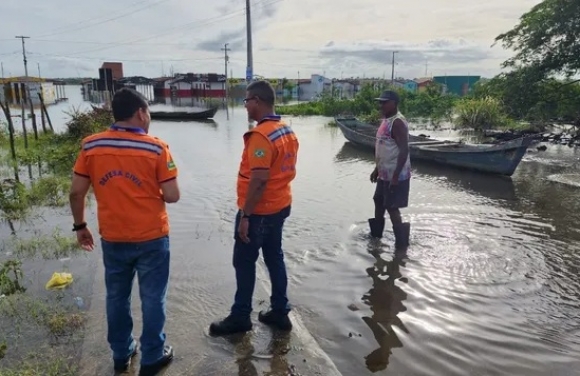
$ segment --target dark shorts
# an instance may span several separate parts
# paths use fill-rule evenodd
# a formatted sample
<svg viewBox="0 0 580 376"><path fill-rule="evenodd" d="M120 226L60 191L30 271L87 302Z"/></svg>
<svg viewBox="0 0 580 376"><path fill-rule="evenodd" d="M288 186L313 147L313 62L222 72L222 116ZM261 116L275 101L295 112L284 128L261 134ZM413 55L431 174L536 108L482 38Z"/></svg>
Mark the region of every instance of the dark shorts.
<svg viewBox="0 0 580 376"><path fill-rule="evenodd" d="M379 179L376 185L376 189L373 198L376 203L382 202L386 209L404 208L408 206L408 202L410 187L410 179L399 181L396 186L390 187L390 183Z"/></svg>

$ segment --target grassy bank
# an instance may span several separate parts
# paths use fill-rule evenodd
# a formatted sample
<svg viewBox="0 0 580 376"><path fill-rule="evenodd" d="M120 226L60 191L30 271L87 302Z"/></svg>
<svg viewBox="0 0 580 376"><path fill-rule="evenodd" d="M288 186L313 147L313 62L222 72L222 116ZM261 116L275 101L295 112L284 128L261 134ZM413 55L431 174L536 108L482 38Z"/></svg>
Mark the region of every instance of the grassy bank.
<svg viewBox="0 0 580 376"><path fill-rule="evenodd" d="M420 92L411 93L401 89L391 88L387 85L365 86L351 99L340 98L332 92L325 92L317 100L290 105L277 106L277 112L283 115L304 116L318 115L331 117L348 115L355 116L368 123L377 124L381 121L378 106L374 99L385 89L397 90L401 99L400 110L409 119L419 118L428 119L436 126L443 122L452 123L457 129L472 129L476 131L491 130L543 132L553 123L562 119L571 123L576 119L580 120L580 112L577 107L580 102L580 84L573 85L566 81L550 81L534 84L532 96L531 89L521 88L515 93L513 89L513 78L507 76L495 78L487 82L477 83L470 94L462 98L451 95L443 95L441 88L435 84ZM524 95L528 96L524 102L517 99ZM551 93L548 97L540 95L545 92Z"/></svg>
<svg viewBox="0 0 580 376"><path fill-rule="evenodd" d="M0 334L0 376L53 375L65 376L77 374L77 365L79 358L85 320L85 301L90 301L90 290L92 286L92 275L87 254L77 246L75 236L70 230L70 214L68 208L68 195L71 171L80 147L80 140L87 135L106 128L112 121L110 112L97 108L85 113L71 113L66 131L60 134L44 133L35 138L32 132L10 134L9 126L4 122L0 136L0 214L2 241L0 247ZM72 274L73 282L62 289L47 289L45 285L55 272Z"/></svg>

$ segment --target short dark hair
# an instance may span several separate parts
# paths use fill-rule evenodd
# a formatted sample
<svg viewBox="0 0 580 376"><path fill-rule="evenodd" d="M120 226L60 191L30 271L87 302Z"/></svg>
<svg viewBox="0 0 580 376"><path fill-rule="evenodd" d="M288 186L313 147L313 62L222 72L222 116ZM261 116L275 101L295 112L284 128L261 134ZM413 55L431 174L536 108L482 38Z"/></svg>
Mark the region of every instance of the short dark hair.
<svg viewBox="0 0 580 376"><path fill-rule="evenodd" d="M133 89L125 87L115 92L112 101L112 110L115 121L125 121L133 117L136 112L140 109L144 109L148 108L148 102L145 96Z"/></svg>
<svg viewBox="0 0 580 376"><path fill-rule="evenodd" d="M270 106L274 106L276 97L275 91L271 85L267 81L262 80L253 82L248 85L246 90L253 96L257 97L266 104Z"/></svg>

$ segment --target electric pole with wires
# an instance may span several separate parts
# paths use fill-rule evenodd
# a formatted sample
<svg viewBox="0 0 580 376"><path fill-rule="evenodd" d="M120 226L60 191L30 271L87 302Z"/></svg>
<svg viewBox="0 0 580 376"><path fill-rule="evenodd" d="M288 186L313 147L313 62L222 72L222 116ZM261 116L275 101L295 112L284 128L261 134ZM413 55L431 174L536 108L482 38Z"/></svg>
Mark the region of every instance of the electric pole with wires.
<svg viewBox="0 0 580 376"><path fill-rule="evenodd" d="M24 67L26 80L25 87L26 96L27 96L29 100L30 94L28 86L28 73L27 60L25 43L25 39L29 39L31 37L25 36L15 36L16 39L21 39L22 45L22 50ZM23 101L23 97L21 94L21 101Z"/></svg>
<svg viewBox="0 0 580 376"><path fill-rule="evenodd" d="M251 9L250 0L246 0L246 14L247 48L247 63L246 76L246 80L248 84L253 81L254 72L253 71L253 56L252 37L251 14Z"/></svg>
<svg viewBox="0 0 580 376"><path fill-rule="evenodd" d="M225 78L224 85L224 98L227 102L228 94L228 69L229 57L228 52L231 51L228 47L229 43L225 43L223 48L220 50L224 51L224 61L225 69L224 73Z"/></svg>

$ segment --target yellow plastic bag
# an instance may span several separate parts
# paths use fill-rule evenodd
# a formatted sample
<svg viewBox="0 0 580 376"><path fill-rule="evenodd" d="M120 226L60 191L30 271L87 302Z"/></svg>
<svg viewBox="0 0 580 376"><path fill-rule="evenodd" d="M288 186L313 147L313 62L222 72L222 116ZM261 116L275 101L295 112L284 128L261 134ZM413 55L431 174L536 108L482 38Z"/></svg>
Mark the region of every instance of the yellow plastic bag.
<svg viewBox="0 0 580 376"><path fill-rule="evenodd" d="M47 290L52 289L63 289L68 286L73 282L73 279L72 274L63 272L62 273L56 272L54 272L52 276L48 282L47 281L46 288Z"/></svg>

